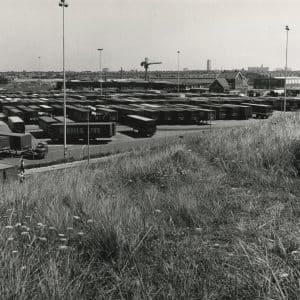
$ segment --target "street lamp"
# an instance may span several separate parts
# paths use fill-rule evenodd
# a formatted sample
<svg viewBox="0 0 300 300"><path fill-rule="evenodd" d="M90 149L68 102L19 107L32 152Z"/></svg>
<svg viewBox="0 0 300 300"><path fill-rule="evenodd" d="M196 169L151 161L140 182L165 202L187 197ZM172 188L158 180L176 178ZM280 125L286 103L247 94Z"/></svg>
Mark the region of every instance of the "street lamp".
<svg viewBox="0 0 300 300"><path fill-rule="evenodd" d="M103 95L102 86L102 54L103 48L98 48L97 50L99 51L100 55L100 84L101 96Z"/></svg>
<svg viewBox="0 0 300 300"><path fill-rule="evenodd" d="M180 56L180 52L178 49L177 54L177 92L179 93L180 88L179 85L180 85L179 72Z"/></svg>
<svg viewBox="0 0 300 300"><path fill-rule="evenodd" d="M65 66L65 37L64 39L65 34L64 13L64 9L69 6L68 5L65 1L66 0L60 0L59 4L60 8L61 6L63 11L63 17L62 15L63 21L63 29L62 36L63 54L63 86L64 104L64 146L64 159L66 159L67 150L66 135L66 85Z"/></svg>
<svg viewBox="0 0 300 300"><path fill-rule="evenodd" d="M88 137L87 136L88 142L88 165L90 161L90 114L92 115L96 115L95 108L91 106L86 107L88 108L87 115L88 131L87 133Z"/></svg>
<svg viewBox="0 0 300 300"><path fill-rule="evenodd" d="M286 34L286 53L285 70L285 76L284 93L284 112L286 112L286 93L287 77L287 67L288 51L288 33L290 29L289 29L288 25L285 26Z"/></svg>
<svg viewBox="0 0 300 300"><path fill-rule="evenodd" d="M42 57L38 56L38 65L39 79L39 84L41 88L41 58Z"/></svg>

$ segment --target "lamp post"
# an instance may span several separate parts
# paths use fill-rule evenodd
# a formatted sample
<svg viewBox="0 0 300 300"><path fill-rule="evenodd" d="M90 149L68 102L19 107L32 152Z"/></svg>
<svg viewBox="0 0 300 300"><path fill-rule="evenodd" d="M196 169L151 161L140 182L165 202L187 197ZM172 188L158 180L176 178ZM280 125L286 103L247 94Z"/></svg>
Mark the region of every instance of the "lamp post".
<svg viewBox="0 0 300 300"><path fill-rule="evenodd" d="M64 103L63 107L64 107L64 148L64 159L66 159L67 150L66 135L66 85L65 66L65 37L64 10L69 5L64 1L66 0L60 0L59 5L61 8L62 6L63 13L62 17L63 21L62 36L63 54L63 87Z"/></svg>
<svg viewBox="0 0 300 300"><path fill-rule="evenodd" d="M103 95L102 86L102 54L103 48L98 48L97 50L99 51L100 57L100 90L101 96Z"/></svg>
<svg viewBox="0 0 300 300"><path fill-rule="evenodd" d="M286 55L285 59L286 57L285 64L285 76L284 93L284 112L286 112L286 93L287 77L287 67L288 51L288 33L290 29L289 29L288 25L285 26L286 34Z"/></svg>
<svg viewBox="0 0 300 300"><path fill-rule="evenodd" d="M41 58L42 57L38 56L38 65L39 79L39 84L41 88Z"/></svg>
<svg viewBox="0 0 300 300"><path fill-rule="evenodd" d="M91 106L86 107L88 108L87 115L88 131L87 133L88 137L87 136L88 142L88 165L90 161L90 114L92 115L96 115L95 108Z"/></svg>
<svg viewBox="0 0 300 300"><path fill-rule="evenodd" d="M179 73L180 57L180 52L178 49L177 54L177 92L179 93L180 88L179 84L180 85Z"/></svg>

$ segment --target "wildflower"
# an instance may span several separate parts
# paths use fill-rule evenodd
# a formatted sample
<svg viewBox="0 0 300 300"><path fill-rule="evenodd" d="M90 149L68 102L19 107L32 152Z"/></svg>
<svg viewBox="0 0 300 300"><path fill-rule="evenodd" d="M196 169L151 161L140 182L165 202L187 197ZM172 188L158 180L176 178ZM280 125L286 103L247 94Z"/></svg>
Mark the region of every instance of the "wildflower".
<svg viewBox="0 0 300 300"><path fill-rule="evenodd" d="M9 225L5 226L6 229L13 229L13 226Z"/></svg>
<svg viewBox="0 0 300 300"><path fill-rule="evenodd" d="M160 214L162 211L158 209L157 208L154 212L158 214Z"/></svg>
<svg viewBox="0 0 300 300"><path fill-rule="evenodd" d="M76 220L79 220L80 218L80 217L75 215L75 216L72 217Z"/></svg>
<svg viewBox="0 0 300 300"><path fill-rule="evenodd" d="M60 245L59 248L59 250L67 250L68 248L68 246L64 245Z"/></svg>
<svg viewBox="0 0 300 300"><path fill-rule="evenodd" d="M65 237L65 235L60 233L60 234L57 235L60 237Z"/></svg>
<svg viewBox="0 0 300 300"><path fill-rule="evenodd" d="M197 227L196 229L195 227L195 231L198 233L201 233L202 232L202 228L201 227Z"/></svg>
<svg viewBox="0 0 300 300"><path fill-rule="evenodd" d="M17 223L16 222L15 227L20 227L21 225L21 223Z"/></svg>
<svg viewBox="0 0 300 300"><path fill-rule="evenodd" d="M21 269L21 271L24 271L26 268L26 266L22 266Z"/></svg>
<svg viewBox="0 0 300 300"><path fill-rule="evenodd" d="M12 252L13 254L17 254L18 252L18 250L13 250Z"/></svg>
<svg viewBox="0 0 300 300"><path fill-rule="evenodd" d="M290 275L288 273L284 272L278 275L280 276L278 277L282 278L286 278Z"/></svg>
<svg viewBox="0 0 300 300"><path fill-rule="evenodd" d="M42 227L47 226L41 223L37 223L37 226Z"/></svg>
<svg viewBox="0 0 300 300"><path fill-rule="evenodd" d="M51 227L50 225L49 230L56 230L56 228L52 226Z"/></svg>
<svg viewBox="0 0 300 300"><path fill-rule="evenodd" d="M39 237L40 242L41 241L45 241L43 242L47 241L47 238L45 237Z"/></svg>
<svg viewBox="0 0 300 300"><path fill-rule="evenodd" d="M292 251L291 254L294 255L300 254L300 251L294 250L296 251Z"/></svg>
<svg viewBox="0 0 300 300"><path fill-rule="evenodd" d="M25 231L21 232L21 235L26 236L24 235L29 235L29 232L28 231Z"/></svg>
<svg viewBox="0 0 300 300"><path fill-rule="evenodd" d="M84 234L85 233L81 231L79 232L78 233L79 236L83 236Z"/></svg>
<svg viewBox="0 0 300 300"><path fill-rule="evenodd" d="M87 222L87 223L91 224L89 223L93 223L93 220L92 219L88 219Z"/></svg>
<svg viewBox="0 0 300 300"><path fill-rule="evenodd" d="M63 242L67 242L67 239L65 238L61 238L60 241Z"/></svg>
<svg viewBox="0 0 300 300"><path fill-rule="evenodd" d="M13 237L9 237L7 240L8 242L9 240L9 242L14 240L14 238Z"/></svg>
<svg viewBox="0 0 300 300"><path fill-rule="evenodd" d="M22 225L21 228L25 230L27 229L27 226L26 225Z"/></svg>
<svg viewBox="0 0 300 300"><path fill-rule="evenodd" d="M215 245L214 243L214 247L219 247L220 246L217 242Z"/></svg>
<svg viewBox="0 0 300 300"><path fill-rule="evenodd" d="M68 232L69 231L72 231L73 229L73 227L67 227Z"/></svg>

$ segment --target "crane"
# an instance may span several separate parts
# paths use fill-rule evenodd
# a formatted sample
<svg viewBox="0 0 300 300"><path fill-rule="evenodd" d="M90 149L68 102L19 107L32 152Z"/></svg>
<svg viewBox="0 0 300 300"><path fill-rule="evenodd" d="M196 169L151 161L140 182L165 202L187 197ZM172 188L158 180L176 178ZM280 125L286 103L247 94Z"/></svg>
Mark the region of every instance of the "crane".
<svg viewBox="0 0 300 300"><path fill-rule="evenodd" d="M140 65L143 67L144 67L145 71L145 79L147 82L148 78L147 72L150 65L158 64L162 64L162 62L149 62L148 57L146 57L144 61L142 61Z"/></svg>

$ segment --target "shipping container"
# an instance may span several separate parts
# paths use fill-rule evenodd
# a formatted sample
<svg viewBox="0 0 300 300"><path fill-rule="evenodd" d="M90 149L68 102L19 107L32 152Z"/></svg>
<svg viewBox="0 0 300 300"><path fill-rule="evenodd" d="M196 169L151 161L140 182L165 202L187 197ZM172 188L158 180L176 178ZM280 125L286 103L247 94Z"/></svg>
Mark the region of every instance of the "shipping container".
<svg viewBox="0 0 300 300"><path fill-rule="evenodd" d="M10 149L14 151L21 151L32 148L32 138L31 134L27 133L21 134L23 133L14 133L0 132L0 136L4 136L9 137Z"/></svg>
<svg viewBox="0 0 300 300"><path fill-rule="evenodd" d="M88 123L86 122L82 122L78 123L69 123L66 129L67 141L87 140L88 132L88 128L89 126L90 139L93 140L100 138L110 138L116 134L116 128L115 123L109 122L105 123L93 122ZM52 140L59 141L63 141L64 131L64 124L60 123L56 123L50 125L49 133Z"/></svg>
<svg viewBox="0 0 300 300"><path fill-rule="evenodd" d="M142 136L152 136L156 131L156 121L152 119L144 117L137 115L127 115L125 119L124 120L124 124L138 131L138 133Z"/></svg>
<svg viewBox="0 0 300 300"><path fill-rule="evenodd" d="M23 120L20 117L16 116L11 116L9 117L8 118L8 123L7 121L8 126L11 130L12 132L19 133L25 133L25 124Z"/></svg>

